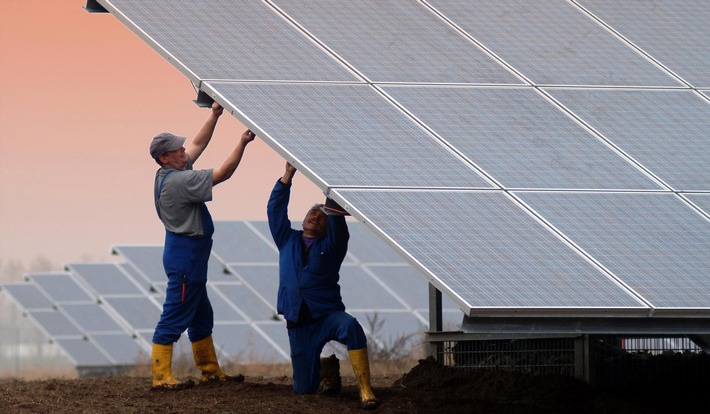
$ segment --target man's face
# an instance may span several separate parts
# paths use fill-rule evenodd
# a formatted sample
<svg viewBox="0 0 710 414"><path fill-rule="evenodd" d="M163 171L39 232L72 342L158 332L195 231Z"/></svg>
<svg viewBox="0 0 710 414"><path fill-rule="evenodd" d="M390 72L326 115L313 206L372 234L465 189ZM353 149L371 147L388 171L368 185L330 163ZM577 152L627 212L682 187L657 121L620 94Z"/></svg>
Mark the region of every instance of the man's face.
<svg viewBox="0 0 710 414"><path fill-rule="evenodd" d="M303 221L303 229L305 237L320 237L326 234L327 228L327 218L326 214L321 211L320 208L312 208L305 217Z"/></svg>
<svg viewBox="0 0 710 414"><path fill-rule="evenodd" d="M176 169L181 170L185 169L187 162L187 158L184 146L179 149L174 151L169 151L159 157L165 168L172 168Z"/></svg>

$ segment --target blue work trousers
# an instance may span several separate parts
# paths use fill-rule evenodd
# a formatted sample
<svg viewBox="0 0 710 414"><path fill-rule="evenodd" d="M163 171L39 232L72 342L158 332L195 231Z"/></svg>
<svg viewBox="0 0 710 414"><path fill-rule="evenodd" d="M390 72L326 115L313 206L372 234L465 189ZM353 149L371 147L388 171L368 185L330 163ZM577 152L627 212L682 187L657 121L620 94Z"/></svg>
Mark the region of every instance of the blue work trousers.
<svg viewBox="0 0 710 414"><path fill-rule="evenodd" d="M168 283L163 310L153 336L153 343L167 345L176 342L186 329L190 342L195 342L212 335L213 325L213 310L207 294L207 267L212 245L212 237L204 237L194 238L167 232L163 261L168 278Z"/></svg>
<svg viewBox="0 0 710 414"><path fill-rule="evenodd" d="M367 342L365 334L361 326L355 317L343 311L336 311L309 324L288 329L290 347L293 372L293 389L296 394L313 394L318 390L320 379L320 355L325 344L333 339L347 346L348 351L366 348Z"/></svg>

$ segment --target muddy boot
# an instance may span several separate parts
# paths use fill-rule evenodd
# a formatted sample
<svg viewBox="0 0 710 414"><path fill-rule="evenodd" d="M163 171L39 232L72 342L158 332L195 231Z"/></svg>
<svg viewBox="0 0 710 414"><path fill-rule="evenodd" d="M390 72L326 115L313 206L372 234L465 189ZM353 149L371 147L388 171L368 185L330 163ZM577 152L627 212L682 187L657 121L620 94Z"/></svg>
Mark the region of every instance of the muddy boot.
<svg viewBox="0 0 710 414"><path fill-rule="evenodd" d="M329 357L320 359L320 376L321 382L318 390L318 394L327 395L336 395L340 393L341 389L340 367L338 358L334 354Z"/></svg>
<svg viewBox="0 0 710 414"><path fill-rule="evenodd" d="M361 349L348 351L354 373L358 381L361 401L361 408L368 410L376 409L379 404L379 402L375 396L370 384L370 372L367 348L363 348Z"/></svg>
<svg viewBox="0 0 710 414"><path fill-rule="evenodd" d="M202 372L201 378L201 382L216 381L227 381L240 382L244 381L244 376L240 374L232 376L226 374L220 369L217 358L211 334L210 336L192 343L193 354L196 365Z"/></svg>
<svg viewBox="0 0 710 414"><path fill-rule="evenodd" d="M164 345L153 343L152 348L151 364L152 372L152 390L180 390L194 387L193 380L179 381L173 377L171 371L173 344Z"/></svg>

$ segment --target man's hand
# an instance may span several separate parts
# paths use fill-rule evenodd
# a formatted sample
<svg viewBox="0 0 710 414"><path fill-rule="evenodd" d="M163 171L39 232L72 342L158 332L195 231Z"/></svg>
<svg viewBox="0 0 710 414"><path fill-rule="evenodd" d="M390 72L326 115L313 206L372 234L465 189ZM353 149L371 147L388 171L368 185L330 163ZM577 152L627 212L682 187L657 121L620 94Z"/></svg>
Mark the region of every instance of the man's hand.
<svg viewBox="0 0 710 414"><path fill-rule="evenodd" d="M251 131L252 130L247 129L241 136L241 140L246 144L254 140L256 135L256 134Z"/></svg>
<svg viewBox="0 0 710 414"><path fill-rule="evenodd" d="M218 103L216 101L214 102L213 103L211 109L212 110L212 114L217 118L218 118L222 115L223 111L223 107Z"/></svg>
<svg viewBox="0 0 710 414"><path fill-rule="evenodd" d="M284 184L289 184L291 181L297 170L293 165L288 162L286 162L285 171L280 181Z"/></svg>

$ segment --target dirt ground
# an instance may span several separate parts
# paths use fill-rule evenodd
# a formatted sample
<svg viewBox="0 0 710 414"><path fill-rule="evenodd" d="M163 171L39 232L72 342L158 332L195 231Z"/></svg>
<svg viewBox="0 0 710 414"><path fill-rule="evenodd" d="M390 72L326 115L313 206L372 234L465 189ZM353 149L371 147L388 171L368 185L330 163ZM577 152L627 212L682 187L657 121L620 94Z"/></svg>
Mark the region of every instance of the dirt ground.
<svg viewBox="0 0 710 414"><path fill-rule="evenodd" d="M430 359L421 360L409 371L398 378L377 375L373 377L373 387L381 403L376 412L405 414L432 413L624 413L664 413L681 412L685 414L708 412L707 390L668 387L621 393L602 392L570 378L532 376L518 373L477 370L458 370L442 366ZM243 383L210 383L179 391L151 391L149 376L118 376L81 379L5 380L0 383L0 413L269 413L362 413L358 403L358 393L354 378L343 371L343 389L339 396L297 396L292 393L290 376L275 377L247 376Z"/></svg>

